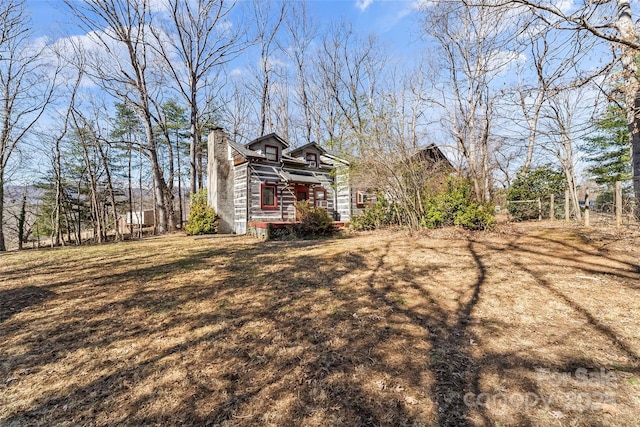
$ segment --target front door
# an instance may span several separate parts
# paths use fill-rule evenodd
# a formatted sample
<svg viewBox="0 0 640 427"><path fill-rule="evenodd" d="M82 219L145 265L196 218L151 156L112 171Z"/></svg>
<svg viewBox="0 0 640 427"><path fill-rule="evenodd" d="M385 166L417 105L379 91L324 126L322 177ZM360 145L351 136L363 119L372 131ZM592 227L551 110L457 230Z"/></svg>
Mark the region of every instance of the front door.
<svg viewBox="0 0 640 427"><path fill-rule="evenodd" d="M296 197L296 201L299 202L304 201L308 201L309 199L309 187L303 186L296 186L295 191Z"/></svg>
<svg viewBox="0 0 640 427"><path fill-rule="evenodd" d="M296 186L295 189L296 202L309 201L309 187L305 186ZM300 221L301 219L298 211L296 208L296 221Z"/></svg>

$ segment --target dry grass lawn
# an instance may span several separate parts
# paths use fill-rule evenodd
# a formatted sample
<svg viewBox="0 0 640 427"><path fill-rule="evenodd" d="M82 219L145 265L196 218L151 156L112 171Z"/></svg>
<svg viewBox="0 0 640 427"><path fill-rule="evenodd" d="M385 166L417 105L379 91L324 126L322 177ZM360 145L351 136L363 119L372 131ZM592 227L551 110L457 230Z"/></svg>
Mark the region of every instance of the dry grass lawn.
<svg viewBox="0 0 640 427"><path fill-rule="evenodd" d="M640 232L589 231L549 223L508 226L487 234L444 229L419 235L390 232L353 235L329 241L262 242L246 237L196 238L173 236L101 246L0 254L0 425L106 425L343 426L486 426L493 425L544 426L640 426Z"/></svg>

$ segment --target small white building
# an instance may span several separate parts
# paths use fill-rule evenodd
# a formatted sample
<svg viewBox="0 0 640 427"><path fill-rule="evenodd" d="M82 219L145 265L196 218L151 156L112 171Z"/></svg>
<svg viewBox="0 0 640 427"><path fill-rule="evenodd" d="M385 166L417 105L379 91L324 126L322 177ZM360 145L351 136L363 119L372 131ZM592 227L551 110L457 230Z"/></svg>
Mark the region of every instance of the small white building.
<svg viewBox="0 0 640 427"><path fill-rule="evenodd" d="M119 221L119 229L121 233L126 233L129 231L129 227L132 226L136 229L140 227L152 227L154 224L154 210L144 210L142 211L138 211L128 212L125 214L120 216Z"/></svg>

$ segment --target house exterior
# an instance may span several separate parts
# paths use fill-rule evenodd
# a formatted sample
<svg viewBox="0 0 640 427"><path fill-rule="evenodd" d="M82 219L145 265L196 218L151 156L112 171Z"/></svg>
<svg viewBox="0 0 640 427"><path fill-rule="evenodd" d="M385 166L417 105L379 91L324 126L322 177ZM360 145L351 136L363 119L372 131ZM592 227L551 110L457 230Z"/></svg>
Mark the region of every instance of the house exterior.
<svg viewBox="0 0 640 427"><path fill-rule="evenodd" d="M296 218L295 202L305 200L314 206L324 208L337 221L349 221L350 217L361 210L357 203L358 194L349 184L349 162L326 151L315 142L290 150L288 142L275 134L262 136L244 145L234 143L222 129L214 129L208 138L208 201L220 218L219 233L247 234L248 223L265 223L294 222Z"/></svg>

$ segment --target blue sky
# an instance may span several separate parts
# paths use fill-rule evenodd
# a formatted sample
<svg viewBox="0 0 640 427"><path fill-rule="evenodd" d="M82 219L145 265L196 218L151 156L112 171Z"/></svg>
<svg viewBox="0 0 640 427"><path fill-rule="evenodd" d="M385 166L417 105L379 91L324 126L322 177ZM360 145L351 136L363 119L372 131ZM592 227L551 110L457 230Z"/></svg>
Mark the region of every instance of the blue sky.
<svg viewBox="0 0 640 427"><path fill-rule="evenodd" d="M419 15L414 7L416 0L308 0L308 6L314 19L320 24L324 24L334 21L344 20L351 23L356 31L363 35L376 34L391 49L401 51L412 51L418 39L418 23ZM62 36L77 33L69 23L69 18L64 12L64 4L59 0L27 0L26 5L30 12L35 31L38 36L47 36L55 39Z"/></svg>

